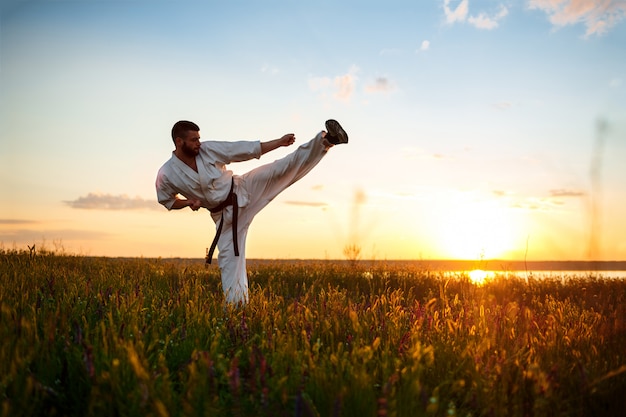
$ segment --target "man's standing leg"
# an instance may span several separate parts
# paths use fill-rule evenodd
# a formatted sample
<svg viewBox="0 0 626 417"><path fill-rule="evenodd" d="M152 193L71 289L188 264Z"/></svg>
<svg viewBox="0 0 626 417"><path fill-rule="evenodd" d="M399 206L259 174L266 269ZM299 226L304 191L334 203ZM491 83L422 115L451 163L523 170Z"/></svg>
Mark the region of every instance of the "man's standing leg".
<svg viewBox="0 0 626 417"><path fill-rule="evenodd" d="M232 206L225 208L221 214L213 215L216 223L220 221L220 217L224 215L224 222L221 234L218 241L218 263L221 273L221 278L225 299L227 303L235 304L239 303L246 304L248 300L248 283L246 267L245 246L248 228L249 224L246 224L240 219L242 211L246 211L243 207L239 209L238 228L237 232L239 256L235 256L234 245L232 233Z"/></svg>

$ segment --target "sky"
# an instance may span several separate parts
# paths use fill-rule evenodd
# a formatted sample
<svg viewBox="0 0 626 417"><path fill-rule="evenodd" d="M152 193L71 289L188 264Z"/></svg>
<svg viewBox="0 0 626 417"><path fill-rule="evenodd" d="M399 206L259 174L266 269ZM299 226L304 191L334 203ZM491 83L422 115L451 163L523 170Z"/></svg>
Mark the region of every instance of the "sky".
<svg viewBox="0 0 626 417"><path fill-rule="evenodd" d="M181 119L197 122L203 140L269 140L294 132L297 144L272 151L257 160L228 165L237 175L286 155L324 128L325 119L337 118L349 134L350 144L333 147L314 170L275 199L252 223L247 242L248 258L289 259L344 259L355 247L360 258L383 260L408 259L626 260L626 0L572 0L292 1L282 0L232 1L140 0L3 0L0 7L0 248L25 250L30 246L79 255L104 256L202 258L216 231L208 211L167 210L156 202L155 179L159 167L172 155L171 125Z"/></svg>

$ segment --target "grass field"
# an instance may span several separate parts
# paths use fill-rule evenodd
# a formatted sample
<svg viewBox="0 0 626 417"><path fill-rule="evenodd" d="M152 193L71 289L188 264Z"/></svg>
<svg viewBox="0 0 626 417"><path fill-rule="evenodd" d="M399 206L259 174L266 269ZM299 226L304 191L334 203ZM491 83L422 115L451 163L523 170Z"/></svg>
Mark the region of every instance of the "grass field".
<svg viewBox="0 0 626 417"><path fill-rule="evenodd" d="M1 342L0 355L1 416L455 416L619 416L626 410L626 281L581 276L556 279L498 277L478 287L465 276L451 277L409 267L394 267L381 262L370 265L326 262L266 263L250 266L251 299L244 309L224 306L218 268L156 259L113 259L1 250L0 255Z"/></svg>

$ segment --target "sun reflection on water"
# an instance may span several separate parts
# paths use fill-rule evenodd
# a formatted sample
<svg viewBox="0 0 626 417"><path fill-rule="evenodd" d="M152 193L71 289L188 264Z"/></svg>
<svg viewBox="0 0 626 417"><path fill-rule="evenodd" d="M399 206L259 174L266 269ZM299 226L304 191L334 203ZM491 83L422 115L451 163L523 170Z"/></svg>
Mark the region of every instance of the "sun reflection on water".
<svg viewBox="0 0 626 417"><path fill-rule="evenodd" d="M470 279L473 283L477 285L481 285L485 283L485 281L491 278L493 278L494 274L494 273L490 271L485 271L480 269L476 269L469 272L468 275Z"/></svg>

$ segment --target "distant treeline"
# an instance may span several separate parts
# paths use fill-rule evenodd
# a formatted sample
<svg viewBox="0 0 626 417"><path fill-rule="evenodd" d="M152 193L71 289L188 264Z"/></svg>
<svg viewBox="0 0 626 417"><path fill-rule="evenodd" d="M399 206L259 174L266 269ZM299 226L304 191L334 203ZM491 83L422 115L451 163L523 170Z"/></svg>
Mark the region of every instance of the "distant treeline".
<svg viewBox="0 0 626 417"><path fill-rule="evenodd" d="M588 272L601 271L626 271L626 261L582 261L578 260L564 261L548 261L500 260L496 259L484 260L361 260L357 261L325 259L248 259L248 266L261 265L269 263L300 264L306 263L315 264L351 264L366 267L381 265L418 267L424 270L439 271L470 271L476 269L495 271L584 271ZM185 265L203 263L205 259L185 258L170 258L166 260L179 262Z"/></svg>

